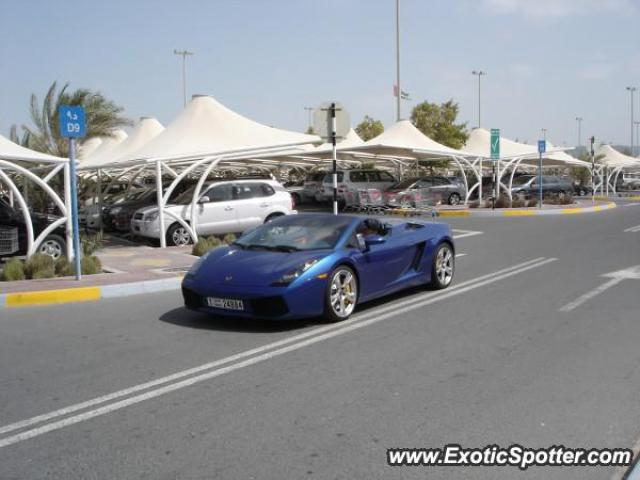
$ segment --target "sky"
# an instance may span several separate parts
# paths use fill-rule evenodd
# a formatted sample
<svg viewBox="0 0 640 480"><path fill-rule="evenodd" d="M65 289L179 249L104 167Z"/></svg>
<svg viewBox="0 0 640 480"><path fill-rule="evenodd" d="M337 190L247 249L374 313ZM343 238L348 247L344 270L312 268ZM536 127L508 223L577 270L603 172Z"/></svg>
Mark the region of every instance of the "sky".
<svg viewBox="0 0 640 480"><path fill-rule="evenodd" d="M41 100L52 81L98 90L121 105L128 117L155 116L166 126L183 108L181 61L173 49L194 51L187 61L187 94L209 94L233 110L265 124L300 131L307 128L308 115L304 108L335 100L347 108L354 126L367 114L388 125L395 121L395 0L102 0L0 0L0 134L7 136L11 124L29 123L29 96L35 92ZM546 127L548 141L570 147L578 142L576 116L582 117L582 141L594 134L599 141L630 144L630 95L625 86L639 87L635 97L636 119L640 121L640 0L400 0L401 57L401 87L412 99L402 102L401 118L409 118L411 107L424 100L440 103L452 99L460 105L459 119L474 128L478 122L478 84L471 71L481 69L488 74L482 77L482 127L501 129L502 136L534 143Z"/></svg>

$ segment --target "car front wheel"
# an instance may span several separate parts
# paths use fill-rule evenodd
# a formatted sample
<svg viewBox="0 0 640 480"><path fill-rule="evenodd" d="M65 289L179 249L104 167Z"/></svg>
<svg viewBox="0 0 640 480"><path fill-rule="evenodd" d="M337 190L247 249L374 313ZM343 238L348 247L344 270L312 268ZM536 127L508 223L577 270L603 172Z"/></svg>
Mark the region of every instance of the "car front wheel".
<svg viewBox="0 0 640 480"><path fill-rule="evenodd" d="M184 246L192 243L191 237L187 229L183 225L176 223L171 226L167 232L166 241L168 246Z"/></svg>
<svg viewBox="0 0 640 480"><path fill-rule="evenodd" d="M57 235L50 235L38 246L38 252L49 256L56 260L65 255L66 243L64 239Z"/></svg>
<svg viewBox="0 0 640 480"><path fill-rule="evenodd" d="M448 204L451 205L458 205L460 202L461 198L459 194L457 193L453 193L449 196L448 200Z"/></svg>
<svg viewBox="0 0 640 480"><path fill-rule="evenodd" d="M336 322L346 320L353 312L357 303L358 291L358 283L354 271L349 267L342 265L336 268L330 275L325 295L325 301L324 316L327 321L332 322Z"/></svg>
<svg viewBox="0 0 640 480"><path fill-rule="evenodd" d="M455 259L452 247L447 243L443 243L438 248L433 258L430 286L435 289L438 290L446 288L451 284L455 269Z"/></svg>

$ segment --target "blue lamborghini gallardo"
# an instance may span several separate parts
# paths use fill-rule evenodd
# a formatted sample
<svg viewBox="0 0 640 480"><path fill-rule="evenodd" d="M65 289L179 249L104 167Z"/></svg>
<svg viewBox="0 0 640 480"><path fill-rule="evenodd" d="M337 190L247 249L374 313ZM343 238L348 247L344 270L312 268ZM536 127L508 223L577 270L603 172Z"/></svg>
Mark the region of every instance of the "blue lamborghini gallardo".
<svg viewBox="0 0 640 480"><path fill-rule="evenodd" d="M410 221L393 225L383 223L376 219L358 216L319 214L301 214L280 217L246 233L231 245L210 250L194 264L183 280L182 291L187 308L222 315L273 319L323 317L330 322L347 319L358 304L413 286L428 285L435 289L447 288L454 276L455 258L453 239L449 225L432 222Z"/></svg>

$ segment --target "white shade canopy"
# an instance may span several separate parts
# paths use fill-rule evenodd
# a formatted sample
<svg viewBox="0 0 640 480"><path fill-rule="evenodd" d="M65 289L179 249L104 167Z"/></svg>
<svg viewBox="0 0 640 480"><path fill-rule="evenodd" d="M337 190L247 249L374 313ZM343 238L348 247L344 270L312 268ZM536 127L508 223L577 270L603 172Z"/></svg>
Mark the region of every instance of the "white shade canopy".
<svg viewBox="0 0 640 480"><path fill-rule="evenodd" d="M258 123L230 110L209 96L195 95L178 117L168 125L164 131L138 150L118 159L118 163L128 161L159 158L167 159L206 156L224 152L243 149L276 147L280 145L288 145L312 143L319 143L319 137L275 128Z"/></svg>
<svg viewBox="0 0 640 480"><path fill-rule="evenodd" d="M21 161L41 163L42 162L53 163L65 162L69 160L67 159L35 151L19 145L0 135L0 159L15 161Z"/></svg>
<svg viewBox="0 0 640 480"><path fill-rule="evenodd" d="M601 157L599 161L609 167L615 168L619 167L628 168L640 168L640 159L625 155L615 149L610 145L601 145L595 153L596 157Z"/></svg>
<svg viewBox="0 0 640 480"><path fill-rule="evenodd" d="M114 165L126 158L134 152L143 147L164 130L163 125L156 119L152 117L141 117L129 135L112 149L98 156L89 158L82 164L83 167L92 168L100 167L104 165Z"/></svg>
<svg viewBox="0 0 640 480"><path fill-rule="evenodd" d="M533 145L517 142L500 136L500 155L501 159L514 159L520 157L524 157L523 164L537 164L539 155L537 145ZM469 137L462 150L479 157L490 158L490 150L491 134L488 130L480 128L475 128L470 132ZM579 160L573 157L551 143L552 142L546 141L546 151L542 156L545 166L557 166L570 165L575 166L590 167L590 163Z"/></svg>
<svg viewBox="0 0 640 480"><path fill-rule="evenodd" d="M112 132L112 136L103 138L101 144L96 148L92 154L85 157L81 163L82 167L91 165L93 166L105 164L111 158L111 154L118 146L121 143L128 137L127 133L121 129L117 129Z"/></svg>
<svg viewBox="0 0 640 480"><path fill-rule="evenodd" d="M349 148L361 145L365 142L361 138L352 127L341 141L337 142L337 148ZM319 146L314 150L313 149L314 153L330 153L332 150L332 145L329 141Z"/></svg>
<svg viewBox="0 0 640 480"><path fill-rule="evenodd" d="M100 137L93 137L81 143L78 156L79 160L81 161L87 158L94 153L97 148L102 144L103 139Z"/></svg>

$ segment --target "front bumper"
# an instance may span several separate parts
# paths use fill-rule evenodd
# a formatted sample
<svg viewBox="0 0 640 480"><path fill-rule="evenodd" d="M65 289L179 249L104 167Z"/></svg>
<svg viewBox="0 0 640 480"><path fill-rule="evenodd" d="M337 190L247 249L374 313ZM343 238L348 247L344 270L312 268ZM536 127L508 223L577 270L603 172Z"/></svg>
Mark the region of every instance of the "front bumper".
<svg viewBox="0 0 640 480"><path fill-rule="evenodd" d="M134 235L152 238L160 238L159 228L158 221L147 222L142 219L133 218L130 222L130 230Z"/></svg>
<svg viewBox="0 0 640 480"><path fill-rule="evenodd" d="M211 285L204 279L187 275L182 282L182 292L186 307L193 310L229 317L271 319L294 319L318 317L324 313L324 298L326 290L326 279L320 279L314 278L298 286L278 287L244 287L228 285ZM244 305L244 311L236 311L209 307L206 303L206 297L212 297L242 300Z"/></svg>

